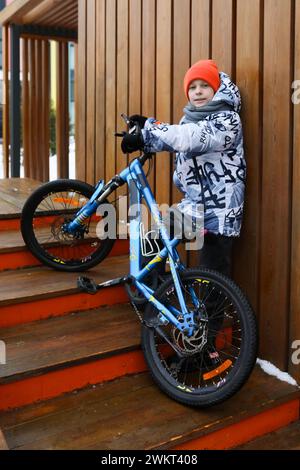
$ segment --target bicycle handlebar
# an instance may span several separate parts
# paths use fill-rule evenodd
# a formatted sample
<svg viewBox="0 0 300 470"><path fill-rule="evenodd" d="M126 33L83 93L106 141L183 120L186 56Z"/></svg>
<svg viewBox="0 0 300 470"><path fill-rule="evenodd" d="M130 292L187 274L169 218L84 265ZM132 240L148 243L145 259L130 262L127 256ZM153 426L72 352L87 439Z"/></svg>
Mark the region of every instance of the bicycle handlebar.
<svg viewBox="0 0 300 470"><path fill-rule="evenodd" d="M141 129L138 122L130 120L128 116L121 112L121 116L124 121L125 121L126 125L130 126L129 133L132 134L137 134L141 133ZM143 153L143 154L138 157L137 157L142 166L143 165L144 165L147 160L152 158L153 154L151 153ZM121 132L116 132L113 134L117 137L121 137L123 138L126 134L125 130Z"/></svg>

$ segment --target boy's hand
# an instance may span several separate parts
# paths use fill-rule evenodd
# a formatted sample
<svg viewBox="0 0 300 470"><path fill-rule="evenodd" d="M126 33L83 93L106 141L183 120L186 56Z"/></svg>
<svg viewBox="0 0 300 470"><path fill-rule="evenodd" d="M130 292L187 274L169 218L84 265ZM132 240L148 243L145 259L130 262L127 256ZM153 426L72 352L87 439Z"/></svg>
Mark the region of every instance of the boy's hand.
<svg viewBox="0 0 300 470"><path fill-rule="evenodd" d="M148 118L144 116L135 114L129 117L130 122L129 126L130 128L134 126L136 122L139 126L142 130L144 128L145 122L146 122Z"/></svg>
<svg viewBox="0 0 300 470"><path fill-rule="evenodd" d="M135 151L140 150L144 147L144 141L141 133L137 134L134 134L126 133L123 138L122 140L121 147L123 153L131 153Z"/></svg>

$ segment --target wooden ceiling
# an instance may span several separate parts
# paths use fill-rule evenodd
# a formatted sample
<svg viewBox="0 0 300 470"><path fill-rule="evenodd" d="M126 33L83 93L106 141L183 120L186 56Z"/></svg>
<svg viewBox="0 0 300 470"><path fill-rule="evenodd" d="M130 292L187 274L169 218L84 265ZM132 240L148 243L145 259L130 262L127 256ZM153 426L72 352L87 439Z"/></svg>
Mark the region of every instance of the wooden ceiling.
<svg viewBox="0 0 300 470"><path fill-rule="evenodd" d="M5 24L10 23L56 27L77 31L78 27L78 0L15 0L3 10L0 15L0 23Z"/></svg>

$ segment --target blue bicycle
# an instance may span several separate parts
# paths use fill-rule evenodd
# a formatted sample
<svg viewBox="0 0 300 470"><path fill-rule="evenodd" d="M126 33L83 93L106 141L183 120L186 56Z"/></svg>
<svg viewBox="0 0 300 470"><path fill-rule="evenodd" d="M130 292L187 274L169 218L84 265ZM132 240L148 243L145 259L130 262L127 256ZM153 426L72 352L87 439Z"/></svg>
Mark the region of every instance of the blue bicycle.
<svg viewBox="0 0 300 470"><path fill-rule="evenodd" d="M144 173L143 167L147 161L151 162L154 155L144 153L131 161L130 165L106 184L101 179L95 187L77 180L59 180L46 183L33 192L23 207L21 222L22 235L29 250L44 264L63 271L84 271L101 262L111 251L116 237L105 236L106 225L101 224L103 234L99 238L99 226L112 205L108 198L118 188L127 183L129 189L130 205L135 204L136 214L130 217L130 233L139 235L130 238L130 274L98 285L87 277L79 277L78 285L81 289L92 294L111 285L122 284L126 287L131 302L142 324L141 342L145 358L154 379L160 389L177 401L189 405L203 407L214 405L227 399L237 392L248 379L256 360L258 339L256 318L246 296L232 280L216 271L205 269L187 269L180 259L177 248L182 239L171 235L164 222ZM156 222L159 252L148 261L142 256L140 231L141 223L140 209L143 198ZM129 132L141 132L136 122ZM168 261L170 272L159 269Z"/></svg>

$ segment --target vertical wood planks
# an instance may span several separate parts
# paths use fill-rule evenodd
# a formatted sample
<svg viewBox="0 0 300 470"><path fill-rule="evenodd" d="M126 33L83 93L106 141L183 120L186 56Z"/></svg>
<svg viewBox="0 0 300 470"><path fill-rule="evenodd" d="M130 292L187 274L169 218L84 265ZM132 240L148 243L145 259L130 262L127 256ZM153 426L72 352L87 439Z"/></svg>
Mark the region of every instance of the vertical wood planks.
<svg viewBox="0 0 300 470"><path fill-rule="evenodd" d="M191 56L190 61L190 66L199 60L211 58L211 23L212 15L211 0L191 0L191 25L190 38L191 36L190 52ZM188 254L188 265L191 267L197 267L199 264L199 256L198 251L194 251L190 250Z"/></svg>
<svg viewBox="0 0 300 470"><path fill-rule="evenodd" d="M128 25L129 7L128 0L118 0L117 5L117 66L116 70L117 74L116 81L116 122L115 127L110 138L115 140L116 146L116 173L119 173L123 168L127 166L127 159L126 155L122 153L120 145L122 139L113 137L113 133L117 130L122 130L126 127L124 121L121 117L121 113L128 114L128 86L129 82L128 77L128 72L129 34ZM126 186L123 186L116 191L117 197L126 194L127 190Z"/></svg>
<svg viewBox="0 0 300 470"><path fill-rule="evenodd" d="M261 165L262 157L261 138L262 116L261 109L262 77L261 62L262 32L260 27L261 19L261 0L246 0L237 3L237 31L236 82L240 89L242 100L242 110L241 117L243 126L245 158L247 163L247 175L244 214L243 226L241 234L241 239L235 242L235 257L234 276L250 298L253 307L258 313L258 302L259 286L258 282L259 262L260 230L261 196Z"/></svg>
<svg viewBox="0 0 300 470"><path fill-rule="evenodd" d="M219 69L231 75L233 71L234 58L233 53L234 42L233 31L233 26L235 26L233 0L213 0L212 5L212 58L217 62Z"/></svg>
<svg viewBox="0 0 300 470"><path fill-rule="evenodd" d="M30 150L30 125L29 102L29 92L28 69L28 39L22 39L21 43L22 59L22 133L23 155L24 171L25 177L30 176L30 161L31 157Z"/></svg>
<svg viewBox="0 0 300 470"><path fill-rule="evenodd" d="M105 177L107 181L115 175L116 165L116 139L113 134L116 128L116 49L116 15L117 11L116 6L116 0L106 0L106 116L106 162Z"/></svg>
<svg viewBox="0 0 300 470"><path fill-rule="evenodd" d="M129 88L128 92L129 98L129 115L141 113L141 100L142 74L141 54L142 42L142 2L144 8L144 1L138 0L129 0L129 67L128 72ZM148 21L152 21L153 25L153 16L151 16ZM148 43L147 45L147 54L148 56ZM146 70L145 74L149 73Z"/></svg>
<svg viewBox="0 0 300 470"><path fill-rule="evenodd" d="M294 48L295 53L294 60L294 73L293 80L298 82L294 84L297 87L292 89L294 103L292 104L293 110L294 123L293 130L293 176L292 199L292 219L291 242L291 284L290 315L288 353L289 371L299 384L300 378L300 368L294 359L292 362L292 354L296 352L296 347L299 351L300 329L300 298L299 294L300 274L300 191L299 187L300 175L300 1L296 0L295 5L295 25ZM299 359L299 352L296 357Z"/></svg>
<svg viewBox="0 0 300 470"><path fill-rule="evenodd" d="M141 84L142 84L141 96L142 114L148 117L156 117L155 95L156 85L155 87L156 65L156 29L155 25L156 9L156 4L154 0L142 0L142 35L141 42L143 51L147 51L147 53L143 53L141 58L142 62ZM154 195L155 193L155 179L156 157L153 158L153 169L148 180Z"/></svg>
<svg viewBox="0 0 300 470"><path fill-rule="evenodd" d="M2 34L3 74L3 151L4 177L9 177L9 137L10 133L9 126L9 78L8 74L9 68L9 27L5 25L2 28Z"/></svg>
<svg viewBox="0 0 300 470"><path fill-rule="evenodd" d="M105 126L106 125L105 120L106 98L105 93L105 17L106 13L105 6L105 0L97 0L96 3L96 76L96 101L95 132L96 136L95 141L95 157L96 159L95 164L96 180L103 179L105 178Z"/></svg>
<svg viewBox="0 0 300 470"><path fill-rule="evenodd" d="M35 40L35 71L36 75L35 79L36 83L36 100L35 107L37 119L36 118L35 136L36 144L37 148L36 153L37 162L36 173L38 180L43 181L43 168L42 145L42 124L41 117L42 89L42 53L41 40Z"/></svg>
<svg viewBox="0 0 300 470"><path fill-rule="evenodd" d="M87 120L86 107L87 92L86 69L87 64L86 60L87 44L87 0L78 0L78 60L76 76L77 80L76 93L77 91L77 99L75 104L76 124L76 175L78 179L85 181L86 179L86 136L87 128L86 124Z"/></svg>
<svg viewBox="0 0 300 470"><path fill-rule="evenodd" d="M31 117L30 122L30 140L32 144L31 147L30 172L30 174L32 177L37 179L38 156L37 155L38 149L37 145L36 133L38 114L37 106L36 75L36 69L35 40L30 38L29 43L29 60L30 82L30 87L29 91L30 101L30 108L29 113Z"/></svg>
<svg viewBox="0 0 300 470"><path fill-rule="evenodd" d="M141 85L142 81L141 70L141 52L142 40L141 36L142 32L141 21L141 8L142 10L141 0L129 0L129 25L128 48L128 104L127 102L128 110L128 115L137 114L141 114ZM140 152L129 155L129 161L136 157ZM124 121L118 124L119 129L125 129ZM120 151L120 139L117 140L118 146L118 151ZM122 167L124 167L127 159L123 158ZM123 192L126 192L125 187Z"/></svg>
<svg viewBox="0 0 300 470"><path fill-rule="evenodd" d="M68 88L68 42L57 42L57 94L56 127L57 166L58 176L60 178L67 178L69 173L69 131Z"/></svg>
<svg viewBox="0 0 300 470"><path fill-rule="evenodd" d="M87 17L87 32L86 36L87 44L87 55L86 59L87 63L86 78L87 82L87 114L86 147L86 181L91 184L93 184L95 179L95 135L97 131L95 127L95 106L96 102L95 98L96 94L96 0L88 0Z"/></svg>
<svg viewBox="0 0 300 470"><path fill-rule="evenodd" d="M210 58L211 40L211 0L191 0L191 43L190 47L191 59L191 65L197 61L202 59L206 59Z"/></svg>
<svg viewBox="0 0 300 470"><path fill-rule="evenodd" d="M74 110L75 114L74 121L75 153L75 178L78 178L77 170L78 148L78 115L78 103L79 99L78 88L78 43L75 43L74 46L74 101L75 99L74 106Z"/></svg>
<svg viewBox="0 0 300 470"><path fill-rule="evenodd" d="M49 102L50 98L49 91L49 72L50 68L49 49L49 44L48 40L35 40L22 37L22 140L24 160L24 172L25 176L35 178L41 181L49 181Z"/></svg>
<svg viewBox="0 0 300 470"><path fill-rule="evenodd" d="M183 114L183 109L187 101L183 89L183 79L186 72L190 65L190 36L189 32L190 28L190 0L174 0L174 5L173 28L172 34L173 50L173 59L172 57L173 68L172 72L173 78L172 100L173 106L173 110L172 123L178 124ZM174 163L175 154L174 153L170 160L171 178L171 186L170 190L171 196L171 203L175 204L180 201L183 195L175 186L173 183L172 177L173 169L175 168ZM186 250L186 245L182 244L179 247L179 251L183 261L185 264L189 253ZM157 158L161 158L159 154Z"/></svg>
<svg viewBox="0 0 300 470"><path fill-rule="evenodd" d="M50 105L50 45L48 40L44 40L46 41L42 41L42 121L43 133L42 142L43 164L43 181L49 181L49 158L50 150L49 152L50 140L50 123L49 119Z"/></svg>
<svg viewBox="0 0 300 470"><path fill-rule="evenodd" d="M156 18L157 32L157 36L156 59L157 63L156 74L156 117L161 121L170 123L171 115L172 78L171 71L172 43L171 39L172 15L172 4L171 0L157 0L157 14ZM156 155L156 199L158 204L167 203L170 201L170 184L171 154L164 152Z"/></svg>
<svg viewBox="0 0 300 470"><path fill-rule="evenodd" d="M260 288L261 292L260 307L260 329L263 333L261 344L261 353L264 358L273 360L281 368L285 368L287 364L287 319L289 291L290 250L290 203L289 199L291 191L290 179L291 151L290 133L291 123L290 115L291 103L291 48L286 46L291 42L291 1L271 0L265 0L264 7L264 56L263 107L263 152L261 238L261 257Z"/></svg>

